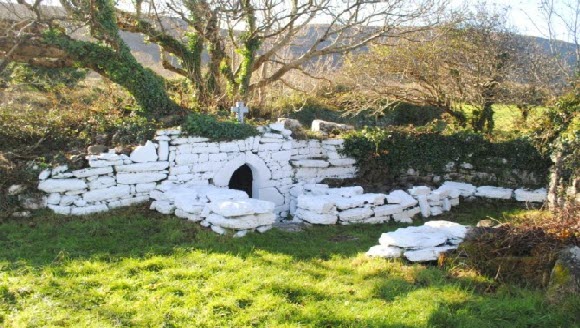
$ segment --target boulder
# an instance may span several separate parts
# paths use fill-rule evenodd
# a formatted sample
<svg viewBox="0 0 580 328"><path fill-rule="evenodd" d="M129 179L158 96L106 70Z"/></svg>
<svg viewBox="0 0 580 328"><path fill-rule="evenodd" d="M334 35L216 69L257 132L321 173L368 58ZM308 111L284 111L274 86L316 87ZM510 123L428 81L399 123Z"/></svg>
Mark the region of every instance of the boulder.
<svg viewBox="0 0 580 328"><path fill-rule="evenodd" d="M334 132L342 132L351 131L355 128L351 125L337 123L324 121L322 120L313 120L311 126L311 130L317 132L329 133Z"/></svg>
<svg viewBox="0 0 580 328"><path fill-rule="evenodd" d="M562 250L552 270L548 286L547 293L548 298L553 302L558 302L566 297L580 294L580 247L576 246L572 246Z"/></svg>

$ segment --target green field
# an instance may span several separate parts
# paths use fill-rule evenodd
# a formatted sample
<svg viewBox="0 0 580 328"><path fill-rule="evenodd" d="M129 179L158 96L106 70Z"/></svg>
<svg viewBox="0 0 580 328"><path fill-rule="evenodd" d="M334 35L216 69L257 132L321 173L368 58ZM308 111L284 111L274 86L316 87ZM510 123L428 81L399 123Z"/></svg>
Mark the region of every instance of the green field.
<svg viewBox="0 0 580 328"><path fill-rule="evenodd" d="M576 298L557 306L547 303L542 291L495 283L490 279L468 270L408 264L403 261L367 258L363 253L378 241L379 234L399 227L393 223L374 226L338 226L312 227L300 232L269 231L264 234L251 234L241 239L217 235L192 223L146 210L135 208L82 218L63 218L44 212L32 218L6 221L0 224L0 327L250 327L579 327L580 301ZM489 216L503 221L524 211L512 204L491 205L483 203L470 204L466 203L444 218L471 224Z"/></svg>

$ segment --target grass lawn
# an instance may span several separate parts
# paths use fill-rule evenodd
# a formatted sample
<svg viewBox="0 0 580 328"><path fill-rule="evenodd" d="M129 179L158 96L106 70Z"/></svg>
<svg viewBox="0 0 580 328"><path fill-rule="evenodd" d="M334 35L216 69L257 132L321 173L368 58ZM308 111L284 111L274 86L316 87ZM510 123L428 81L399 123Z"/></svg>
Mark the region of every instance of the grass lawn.
<svg viewBox="0 0 580 328"><path fill-rule="evenodd" d="M82 218L63 218L44 212L30 219L12 220L0 223L0 327L53 327L57 326L90 327L132 326L137 327L505 327L580 327L580 300L576 298L555 307L545 302L543 292L509 285L495 285L492 281L473 272L407 264L403 261L368 258L363 253L376 243L381 233L396 229L398 225L312 227L300 232L270 231L264 234L251 234L241 239L219 236L192 223L146 210L133 208ZM444 218L471 224L489 216L503 221L524 211L511 204L495 205L466 203Z"/></svg>

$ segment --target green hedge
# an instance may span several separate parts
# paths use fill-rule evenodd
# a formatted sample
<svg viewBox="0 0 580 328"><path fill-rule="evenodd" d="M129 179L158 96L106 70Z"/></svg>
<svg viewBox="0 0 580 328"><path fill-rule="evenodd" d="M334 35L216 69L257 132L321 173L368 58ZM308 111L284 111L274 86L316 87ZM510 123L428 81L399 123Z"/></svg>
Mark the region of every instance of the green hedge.
<svg viewBox="0 0 580 328"><path fill-rule="evenodd" d="M492 142L486 139L481 135L469 133L458 133L447 135L435 132L421 132L408 129L394 128L389 130L374 128L355 132L346 136L344 153L349 156L355 158L361 174L371 174L376 177L381 176L391 179L396 178L402 171L412 168L421 172L439 174L444 173L446 164L450 162L473 164L479 171L501 172L510 171L514 169L527 171L534 174L538 177L547 177L550 161L548 157L540 153L528 139L518 139L502 142Z"/></svg>
<svg viewBox="0 0 580 328"><path fill-rule="evenodd" d="M195 136L205 137L215 141L226 141L238 139L245 139L258 134L257 130L254 126L231 121L220 121L213 116L205 115L206 114L193 113L188 116L182 126L182 131L183 131L190 135Z"/></svg>

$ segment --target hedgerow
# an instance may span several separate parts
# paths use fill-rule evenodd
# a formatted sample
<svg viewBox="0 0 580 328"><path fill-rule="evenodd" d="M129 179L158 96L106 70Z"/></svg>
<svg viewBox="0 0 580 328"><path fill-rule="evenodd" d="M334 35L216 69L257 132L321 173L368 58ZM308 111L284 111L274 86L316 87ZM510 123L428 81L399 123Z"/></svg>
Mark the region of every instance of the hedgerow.
<svg viewBox="0 0 580 328"><path fill-rule="evenodd" d="M204 137L217 141L222 141L238 139L244 139L258 134L257 130L254 126L246 124L241 124L231 121L220 121L213 116L197 113L191 113L182 125L182 131L190 135Z"/></svg>
<svg viewBox="0 0 580 328"><path fill-rule="evenodd" d="M426 173L440 174L446 172L446 166L449 162L460 163L470 163L476 168L491 171L495 170L500 173L506 170L520 170L532 173L539 177L546 177L550 163L548 156L540 153L533 145L530 139L522 138L500 142L493 142L478 134L463 132L451 134L443 134L439 132L428 132L402 128L391 127L387 129L375 128L368 128L354 132L346 136L344 153L349 156L355 158L361 175L370 174L393 178L410 168Z"/></svg>

